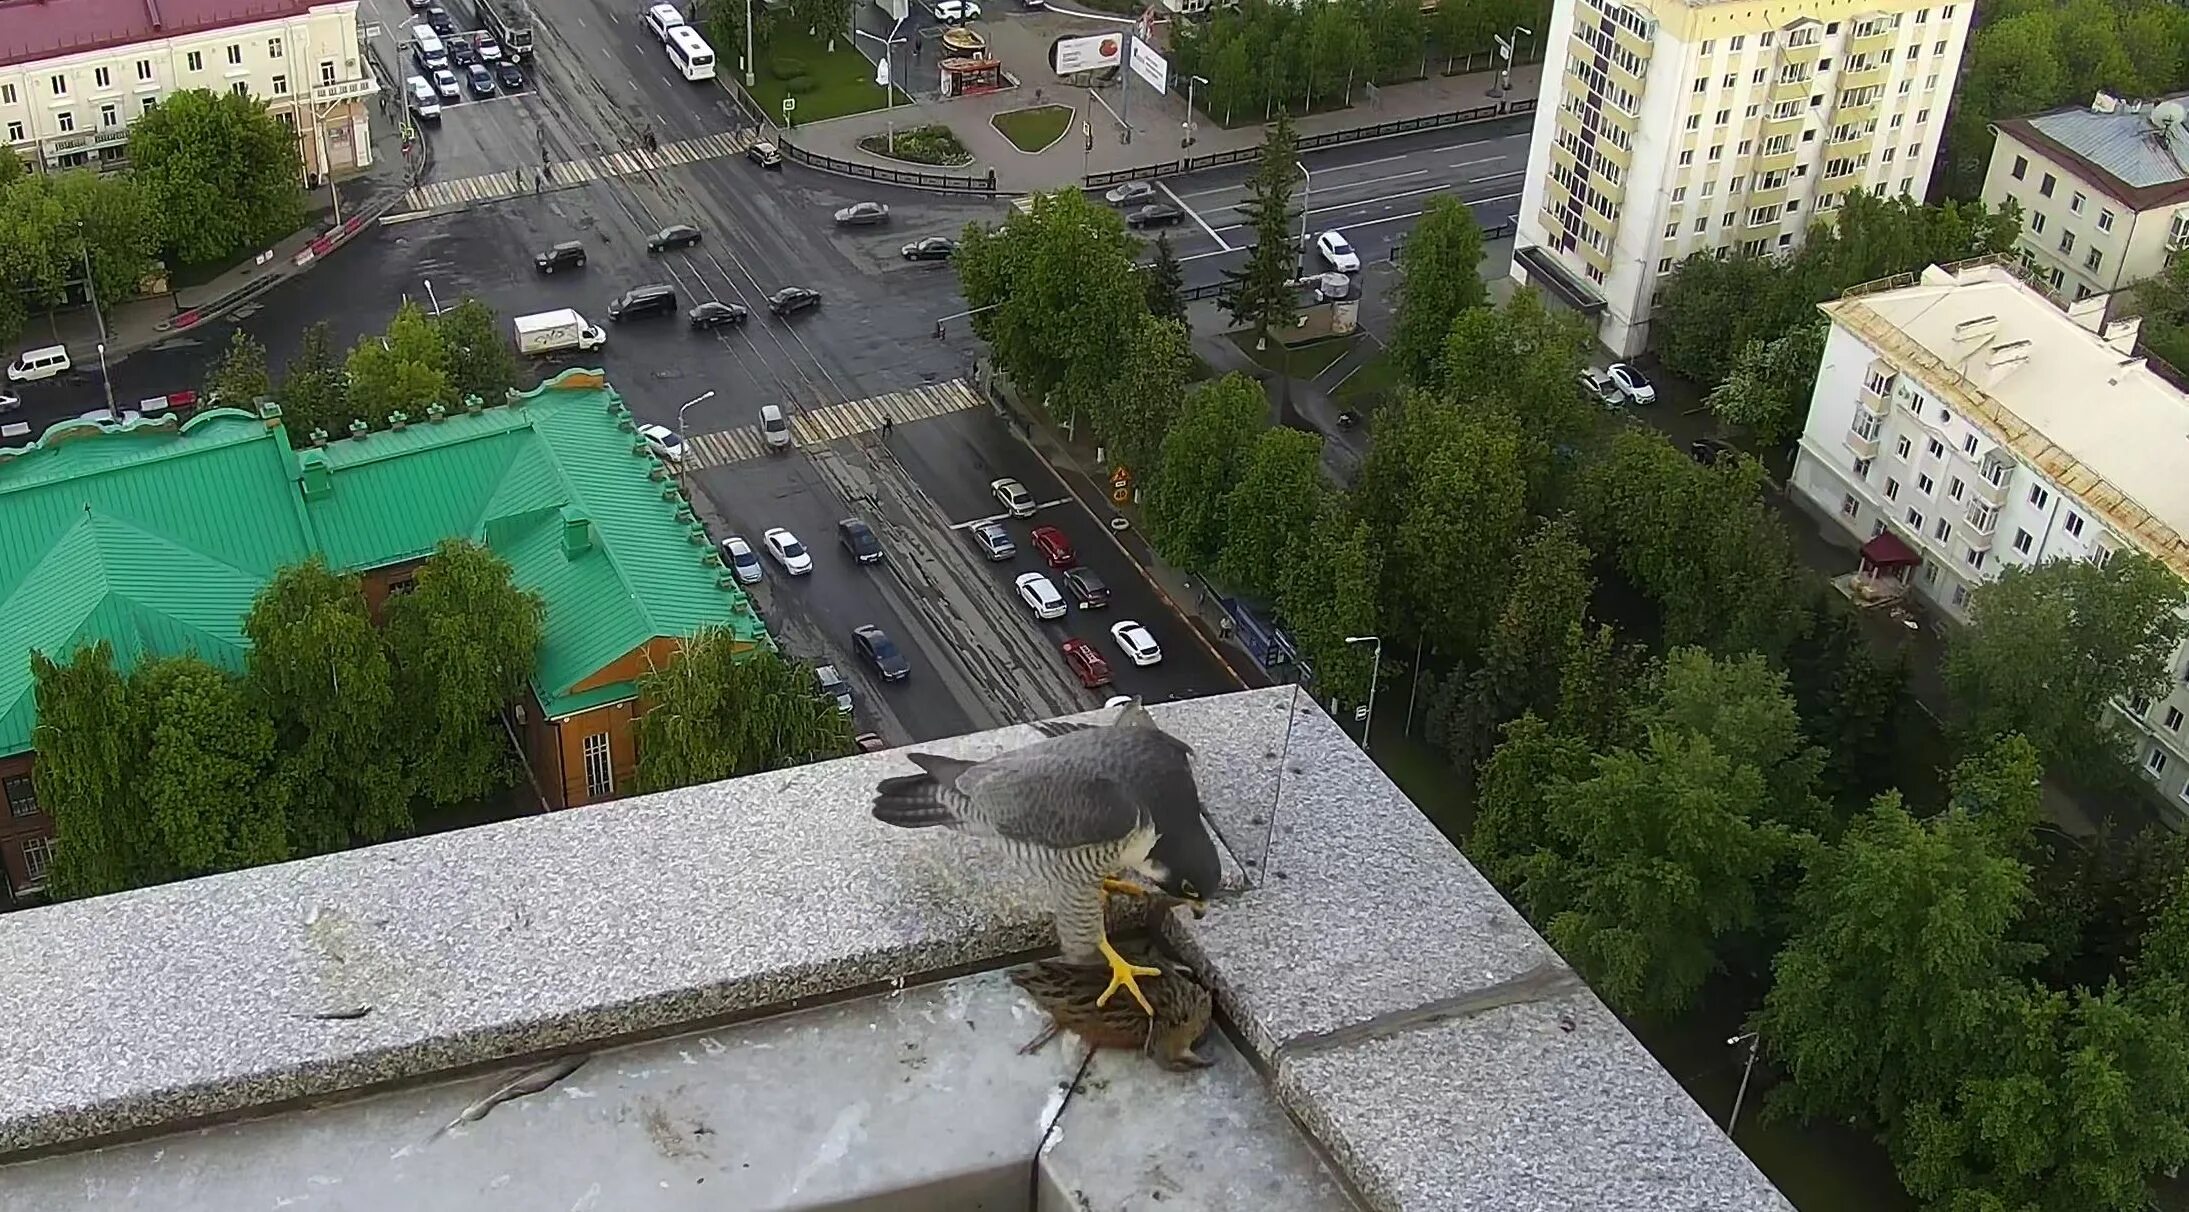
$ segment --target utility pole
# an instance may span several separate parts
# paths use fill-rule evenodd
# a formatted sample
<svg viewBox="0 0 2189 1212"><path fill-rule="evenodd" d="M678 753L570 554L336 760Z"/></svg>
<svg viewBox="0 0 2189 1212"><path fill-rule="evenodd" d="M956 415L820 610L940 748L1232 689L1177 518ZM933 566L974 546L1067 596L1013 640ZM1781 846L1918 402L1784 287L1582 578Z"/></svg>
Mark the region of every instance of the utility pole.
<svg viewBox="0 0 2189 1212"><path fill-rule="evenodd" d="M1347 646L1368 643L1373 645L1370 688L1366 706L1362 709L1361 720L1362 725L1361 748L1364 753L1369 752L1369 736L1373 721L1373 714L1380 664L1382 643L1381 636L1350 636L1343 638Z"/></svg>
<svg viewBox="0 0 2189 1212"><path fill-rule="evenodd" d="M1728 1137L1732 1136L1740 1114L1754 1065L1756 1061L1760 1038L1758 1032L1749 1032L1729 1038L1726 1042L1729 1047L1747 1043L1747 1055L1735 1102L1727 1120L1726 1129Z"/></svg>
<svg viewBox="0 0 2189 1212"><path fill-rule="evenodd" d="M103 388L110 417L118 421L119 415L115 407L105 352L110 336L98 298L89 255L88 230L83 220L79 219L78 224L87 298L93 307L99 333L98 350Z"/></svg>

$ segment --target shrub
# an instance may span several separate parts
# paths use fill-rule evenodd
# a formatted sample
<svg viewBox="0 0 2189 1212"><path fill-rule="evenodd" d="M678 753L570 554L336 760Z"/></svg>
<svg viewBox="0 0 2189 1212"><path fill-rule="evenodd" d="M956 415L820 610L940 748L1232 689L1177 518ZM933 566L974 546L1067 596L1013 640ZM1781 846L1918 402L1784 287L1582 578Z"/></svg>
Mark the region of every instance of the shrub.
<svg viewBox="0 0 2189 1212"><path fill-rule="evenodd" d="M933 124L900 131L895 136L894 151L890 151L890 140L884 135L872 135L861 140L860 145L864 150L908 162L941 166L958 166L971 162L972 156L946 125Z"/></svg>
<svg viewBox="0 0 2189 1212"><path fill-rule="evenodd" d="M775 79L787 81L806 76L806 65L802 60L792 57L783 57L771 62L769 72Z"/></svg>
<svg viewBox="0 0 2189 1212"><path fill-rule="evenodd" d="M785 81L785 91L792 95L802 95L813 92L818 86L818 82L812 76L800 75Z"/></svg>

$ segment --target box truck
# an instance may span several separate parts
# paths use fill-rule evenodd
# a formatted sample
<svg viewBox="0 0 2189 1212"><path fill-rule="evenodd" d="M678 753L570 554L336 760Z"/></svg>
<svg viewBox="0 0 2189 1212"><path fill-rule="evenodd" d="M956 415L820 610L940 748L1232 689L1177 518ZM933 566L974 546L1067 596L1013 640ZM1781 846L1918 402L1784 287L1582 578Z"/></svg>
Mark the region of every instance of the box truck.
<svg viewBox="0 0 2189 1212"><path fill-rule="evenodd" d="M551 311L516 317L514 321L516 347L521 354L536 356L572 350L590 351L603 347L607 334L600 328L592 325L574 309L565 308Z"/></svg>

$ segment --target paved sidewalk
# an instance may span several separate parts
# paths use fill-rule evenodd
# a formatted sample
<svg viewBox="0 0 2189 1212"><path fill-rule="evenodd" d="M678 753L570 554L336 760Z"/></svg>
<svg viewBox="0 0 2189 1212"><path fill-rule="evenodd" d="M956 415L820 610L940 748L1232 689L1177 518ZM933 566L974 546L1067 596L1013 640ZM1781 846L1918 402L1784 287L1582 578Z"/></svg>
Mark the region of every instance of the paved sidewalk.
<svg viewBox="0 0 2189 1212"><path fill-rule="evenodd" d="M797 147L839 159L916 171L924 169L864 152L856 145L867 136L929 123L947 124L975 158L970 165L924 170L978 176L994 168L1001 190L1018 194L1074 186L1087 174L1129 169L1179 158L1260 146L1264 127L1247 122L1226 130L1197 115L1192 146L1181 150L1186 107L1182 94L1156 95L1136 78L1129 111L1134 137L1126 143L1114 111L1121 109L1120 85L1086 90L1057 83L1043 68L1020 87L978 96L920 102L791 128L785 132ZM1358 128L1492 104L1493 71L1465 75L1441 76L1383 87L1374 106L1363 103L1294 120L1301 135ZM1040 153L1023 153L990 123L998 113L1049 104L1071 105L1075 113L1067 135ZM1532 101L1536 95L1540 64L1521 64L1504 99ZM1081 133L1083 122L1092 125L1095 143L1090 152ZM1018 22L1009 22L988 29L997 42L998 31ZM1024 71L1022 60L1006 56L1005 62Z"/></svg>
<svg viewBox="0 0 2189 1212"><path fill-rule="evenodd" d="M332 205L325 186L311 192L310 204L316 208L306 226L262 253L202 283L112 306L106 310L106 360L110 365L201 324L211 322L277 284L316 266L324 255L373 225L378 214L400 201L408 184L408 168L395 124L383 114L375 114L374 164L363 172L335 183L347 231L334 227ZM87 306L31 318L18 342L26 346L50 342L69 345L80 368L97 365L94 350L100 341L99 319Z"/></svg>

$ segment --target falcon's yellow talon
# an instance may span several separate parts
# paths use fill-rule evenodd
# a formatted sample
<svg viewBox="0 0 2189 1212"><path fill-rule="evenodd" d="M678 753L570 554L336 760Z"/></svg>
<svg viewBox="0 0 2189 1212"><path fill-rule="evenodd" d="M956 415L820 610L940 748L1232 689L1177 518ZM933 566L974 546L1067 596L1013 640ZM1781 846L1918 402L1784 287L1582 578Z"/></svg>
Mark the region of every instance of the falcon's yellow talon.
<svg viewBox="0 0 2189 1212"><path fill-rule="evenodd" d="M1150 890L1136 883L1107 876L1101 883L1105 892L1138 897L1148 897L1152 895Z"/></svg>
<svg viewBox="0 0 2189 1212"><path fill-rule="evenodd" d="M1138 987L1136 976L1163 976L1162 969L1133 964L1125 958L1104 938L1098 944L1101 953L1109 964L1111 975L1109 984L1095 1002L1098 1007L1105 1006L1120 987L1128 991L1142 1010L1152 1018L1155 1013L1151 1004Z"/></svg>

